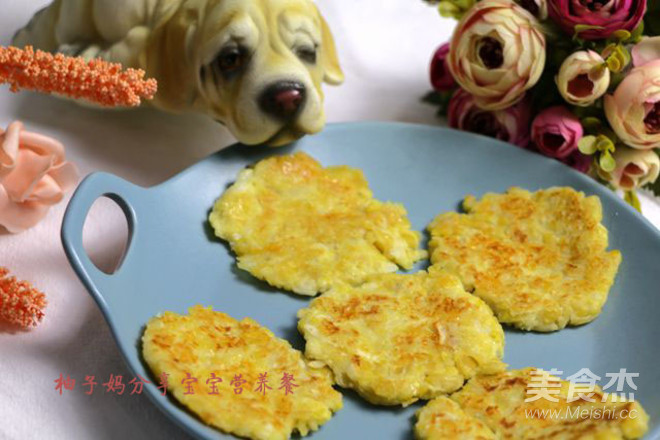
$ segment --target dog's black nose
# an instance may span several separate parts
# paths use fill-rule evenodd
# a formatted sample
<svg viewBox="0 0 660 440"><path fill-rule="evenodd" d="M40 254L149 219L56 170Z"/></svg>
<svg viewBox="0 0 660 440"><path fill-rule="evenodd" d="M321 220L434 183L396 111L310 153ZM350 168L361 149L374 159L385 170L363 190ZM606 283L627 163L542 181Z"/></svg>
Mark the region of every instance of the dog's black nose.
<svg viewBox="0 0 660 440"><path fill-rule="evenodd" d="M282 81L273 84L264 90L260 97L259 103L262 110L267 113L279 119L290 119L296 116L303 104L305 99L305 88L303 84L291 81Z"/></svg>

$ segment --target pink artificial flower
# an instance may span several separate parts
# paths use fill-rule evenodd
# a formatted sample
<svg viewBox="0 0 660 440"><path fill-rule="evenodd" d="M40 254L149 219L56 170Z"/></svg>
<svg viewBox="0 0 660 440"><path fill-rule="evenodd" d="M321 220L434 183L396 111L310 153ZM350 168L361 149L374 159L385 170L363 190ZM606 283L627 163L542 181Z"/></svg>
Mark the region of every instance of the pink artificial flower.
<svg viewBox="0 0 660 440"><path fill-rule="evenodd" d="M504 0L481 0L471 7L461 19L454 30L447 62L455 81L464 89L474 96L479 106L486 110L500 110L508 108L522 99L526 91L532 88L538 81L543 71L546 57L546 43L542 28L538 20L526 10L512 1Z"/></svg>
<svg viewBox="0 0 660 440"><path fill-rule="evenodd" d="M656 36L654 37L645 37L631 49L631 53L633 65L634 67L638 67L660 58L660 36Z"/></svg>
<svg viewBox="0 0 660 440"><path fill-rule="evenodd" d="M610 71L606 68L598 68L606 63L601 55L596 52L590 50L574 52L564 60L555 78L558 90L562 96L568 103L579 106L591 106L598 99L606 93L610 83Z"/></svg>
<svg viewBox="0 0 660 440"><path fill-rule="evenodd" d="M556 106L545 109L537 115L533 121L531 129L531 137L537 148L540 152L547 156L560 159L565 158L572 154L577 148L577 144L583 134L583 128L578 118L564 106Z"/></svg>
<svg viewBox="0 0 660 440"><path fill-rule="evenodd" d="M583 173L587 174L589 171L593 160L591 156L586 155L582 153L576 149L570 154L566 157L559 160L563 163Z"/></svg>
<svg viewBox="0 0 660 440"><path fill-rule="evenodd" d="M632 69L619 84L613 94L609 94L604 97L604 110L611 127L623 143L637 149L651 149L660 147L660 59L648 62Z"/></svg>
<svg viewBox="0 0 660 440"><path fill-rule="evenodd" d="M438 91L442 92L451 90L456 87L456 83L451 73L447 64L447 57L449 53L450 43L445 43L439 47L434 54L430 66L430 78L433 88Z"/></svg>
<svg viewBox="0 0 660 440"><path fill-rule="evenodd" d="M616 189L630 190L643 187L644 185L655 182L658 178L660 174L660 159L654 150L642 150L630 148L626 146L617 146L616 150L613 155L616 164L615 169L611 172L606 172L602 169L598 169L598 173L601 178L613 185Z"/></svg>
<svg viewBox="0 0 660 440"><path fill-rule="evenodd" d="M548 13L551 19L561 27L563 31L571 36L575 34L575 26L581 25L592 27L578 32L580 38L588 40L605 39L619 29L631 31L640 23L645 13L647 0L548 0Z"/></svg>
<svg viewBox="0 0 660 440"><path fill-rule="evenodd" d="M448 108L448 120L451 127L488 136L508 142L524 148L529 145L529 125L530 105L528 99L523 99L513 106L500 110L491 111L482 109L477 105L474 97L462 89L458 89L450 100Z"/></svg>
<svg viewBox="0 0 660 440"><path fill-rule="evenodd" d="M6 131L0 130L0 225L5 227L9 232L17 233L36 225L46 214L51 206L61 201L65 192L74 187L78 179L76 167L65 160L64 148L62 144L55 140L45 136L25 131L22 123L17 121L10 124Z"/></svg>

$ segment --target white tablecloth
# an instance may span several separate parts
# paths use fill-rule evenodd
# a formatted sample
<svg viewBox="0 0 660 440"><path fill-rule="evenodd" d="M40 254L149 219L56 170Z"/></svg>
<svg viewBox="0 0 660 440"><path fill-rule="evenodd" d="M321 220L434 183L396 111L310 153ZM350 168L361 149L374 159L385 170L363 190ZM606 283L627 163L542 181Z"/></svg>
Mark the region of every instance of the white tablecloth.
<svg viewBox="0 0 660 440"><path fill-rule="evenodd" d="M84 394L81 384L87 375L94 375L100 384L112 374L130 377L101 314L68 265L60 243L59 229L66 202L53 208L45 220L33 229L18 235L0 234L0 266L7 266L20 278L29 280L48 294L49 304L44 322L35 330L13 334L0 326L0 439L97 439L188 438L183 431L159 412L145 396L108 394L98 387L92 395ZM339 88L326 87L326 106L329 121L386 120L440 124L432 108L418 99L429 89L427 77L428 61L435 47L449 38L454 22L439 17L435 10L419 0L319 0L318 4L334 32L347 82ZM89 110L54 98L30 93L12 94L4 87L0 87L0 125L5 126L15 118L24 121L29 129L54 136L66 145L68 157L78 165L83 175L96 170L109 171L144 186L156 184L234 141L220 125L198 116L173 116L146 109L126 112ZM113 260L104 256L119 252L126 222L112 203L101 201L90 215L84 236L92 254L107 268ZM4 0L0 23L0 43L8 44L14 31L48 0ZM60 396L54 389L54 381L61 373L76 379L76 389ZM656 226L660 226L660 205L646 197L641 197L645 214Z"/></svg>

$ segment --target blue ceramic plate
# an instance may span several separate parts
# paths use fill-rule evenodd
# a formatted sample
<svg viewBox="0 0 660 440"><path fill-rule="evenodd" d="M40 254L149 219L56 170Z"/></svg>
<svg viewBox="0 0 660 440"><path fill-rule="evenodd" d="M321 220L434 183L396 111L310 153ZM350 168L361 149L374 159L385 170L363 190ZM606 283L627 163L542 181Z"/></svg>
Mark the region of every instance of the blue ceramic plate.
<svg viewBox="0 0 660 440"><path fill-rule="evenodd" d="M101 309L133 374L149 376L139 352L139 342L145 323L157 313L168 310L183 313L194 304L210 305L238 319L250 316L301 350L305 344L296 329L296 310L306 306L309 299L281 293L236 268L232 254L225 245L213 237L206 219L212 204L242 168L265 157L304 150L325 165L345 164L363 170L377 199L403 202L414 228L422 231L433 217L441 212L457 209L464 195L502 192L513 185L532 190L559 185L568 186L600 197L612 248L621 250L624 259L602 314L590 324L549 334L524 333L510 330L506 332L505 360L513 369L529 366L562 370L564 379L585 367L601 377L600 386L607 384L606 373L617 373L623 368L640 375L633 380L638 390L624 388L645 406L651 418L649 438L660 438L660 269L660 232L607 189L558 162L485 137L434 127L386 123L357 123L328 126L322 134L304 138L293 146L277 149L236 145L217 153L158 186L145 189L108 174L94 173L82 182L68 206L62 229L62 239L70 263ZM344 392L344 408L311 437L318 439L380 438L397 440L411 437L414 413L422 403L403 409L371 406L349 391ZM112 276L98 271L82 248L82 227L90 206L100 196L112 197L123 209L129 221L130 244L121 266ZM198 438L219 439L232 437L208 427L168 397L162 397L154 384L145 388L156 405L175 421Z"/></svg>

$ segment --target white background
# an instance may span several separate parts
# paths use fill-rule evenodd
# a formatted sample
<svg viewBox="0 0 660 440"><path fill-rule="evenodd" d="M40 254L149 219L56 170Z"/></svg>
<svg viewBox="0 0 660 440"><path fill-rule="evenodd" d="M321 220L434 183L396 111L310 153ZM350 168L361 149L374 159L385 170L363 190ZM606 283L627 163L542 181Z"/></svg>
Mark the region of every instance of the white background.
<svg viewBox="0 0 660 440"><path fill-rule="evenodd" d="M60 223L66 203L60 203L36 228L15 236L0 233L0 266L8 266L20 279L27 279L47 293L49 304L44 322L33 331L13 333L10 328L0 327L0 439L84 439L188 438L182 431L159 412L144 396L107 394L99 387L90 397L79 387L85 375L95 375L98 383L107 380L110 373L130 377L100 313L66 262L59 238ZM326 106L329 121L384 120L442 124L434 115L434 109L418 99L429 90L427 75L429 59L435 47L450 37L454 21L440 18L435 10L419 0L318 0L319 5L334 33L347 81L339 88L326 87ZM3 85L0 89L0 127L16 119L24 121L28 129L54 136L66 145L68 158L78 164L82 175L98 170L110 171L143 186L155 185L234 141L221 126L199 116L173 116L146 109L126 112L89 110L54 98L30 93L12 94ZM92 254L105 268L112 265L111 255L119 252L126 226L112 202L101 201L90 215L84 236ZM2 0L0 19L0 43L9 44L13 32L24 24L48 0ZM54 381L62 372L77 380L76 389L61 396L54 389ZM645 214L656 226L660 226L660 205L642 196Z"/></svg>

